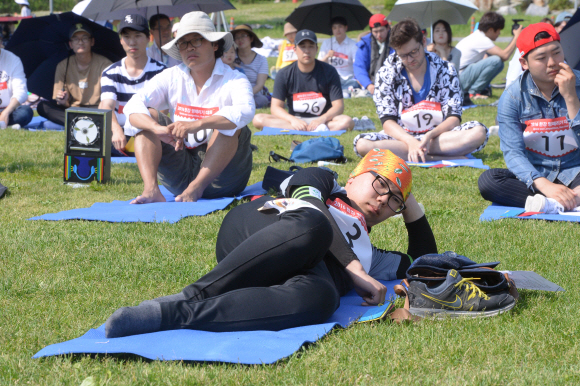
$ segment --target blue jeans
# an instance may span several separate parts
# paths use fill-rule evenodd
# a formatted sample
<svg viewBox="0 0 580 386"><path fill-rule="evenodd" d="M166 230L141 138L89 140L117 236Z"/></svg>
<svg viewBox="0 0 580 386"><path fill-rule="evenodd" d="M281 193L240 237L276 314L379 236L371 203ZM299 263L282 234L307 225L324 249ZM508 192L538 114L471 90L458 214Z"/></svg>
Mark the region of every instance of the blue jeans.
<svg viewBox="0 0 580 386"><path fill-rule="evenodd" d="M504 64L500 57L494 55L475 63L468 65L460 74L460 80L463 90L473 94L481 93L484 89L488 87L493 79L503 70Z"/></svg>
<svg viewBox="0 0 580 386"><path fill-rule="evenodd" d="M34 114L32 110L29 106L23 106L21 105L14 110L10 115L8 124L9 126L17 124L23 127L27 125L32 119Z"/></svg>

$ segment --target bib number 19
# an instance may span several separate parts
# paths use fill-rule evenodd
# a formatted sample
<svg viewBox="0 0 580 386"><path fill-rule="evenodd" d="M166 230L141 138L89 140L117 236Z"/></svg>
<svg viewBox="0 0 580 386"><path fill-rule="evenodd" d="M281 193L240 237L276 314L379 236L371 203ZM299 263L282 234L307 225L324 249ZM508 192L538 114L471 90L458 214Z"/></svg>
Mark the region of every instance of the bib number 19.
<svg viewBox="0 0 580 386"><path fill-rule="evenodd" d="M421 114L416 114L412 116L417 119L417 128L420 129L422 128L422 123L424 123L424 125L428 127L433 119L433 115L429 113L425 113Z"/></svg>

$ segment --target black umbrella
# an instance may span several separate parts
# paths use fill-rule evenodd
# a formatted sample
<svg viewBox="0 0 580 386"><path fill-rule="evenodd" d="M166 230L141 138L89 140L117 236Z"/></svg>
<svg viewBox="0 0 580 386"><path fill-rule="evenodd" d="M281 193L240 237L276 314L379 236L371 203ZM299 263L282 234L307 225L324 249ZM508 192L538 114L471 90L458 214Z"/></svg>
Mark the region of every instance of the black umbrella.
<svg viewBox="0 0 580 386"><path fill-rule="evenodd" d="M293 11L285 20L290 23L299 30L304 29L308 29L318 33L332 35L331 22L332 18L340 16L346 19L349 31L357 30L361 30L368 26L369 20L372 14L366 7L357 0L305 0L302 4Z"/></svg>
<svg viewBox="0 0 580 386"><path fill-rule="evenodd" d="M47 99L52 99L53 94L54 78L56 67L60 61L66 59L68 55L72 53L69 46L69 30L76 23L81 22L92 29L95 42L92 51L102 55L115 62L125 57L125 52L121 45L118 34L113 31L71 12L22 20L5 49L14 53L21 59L27 79L28 90Z"/></svg>
<svg viewBox="0 0 580 386"><path fill-rule="evenodd" d="M573 68L580 71L580 47L577 40L580 33L580 8L579 8L560 33L561 41L567 63Z"/></svg>

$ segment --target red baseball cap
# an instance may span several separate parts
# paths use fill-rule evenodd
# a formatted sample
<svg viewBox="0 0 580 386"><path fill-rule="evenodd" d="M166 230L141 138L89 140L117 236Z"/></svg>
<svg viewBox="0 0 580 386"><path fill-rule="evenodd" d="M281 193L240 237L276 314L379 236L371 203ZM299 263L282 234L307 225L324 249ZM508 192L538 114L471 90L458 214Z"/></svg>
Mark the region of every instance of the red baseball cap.
<svg viewBox="0 0 580 386"><path fill-rule="evenodd" d="M523 29L519 36L516 44L521 56L522 57L528 54L530 51L543 45L555 41L560 41L560 36L553 26L550 24L541 22L539 23L532 24ZM551 36L534 42L536 35L541 32L546 32Z"/></svg>
<svg viewBox="0 0 580 386"><path fill-rule="evenodd" d="M378 27L382 26L386 26L388 25L388 21L385 15L381 14L375 14L370 18L369 23L370 28Z"/></svg>

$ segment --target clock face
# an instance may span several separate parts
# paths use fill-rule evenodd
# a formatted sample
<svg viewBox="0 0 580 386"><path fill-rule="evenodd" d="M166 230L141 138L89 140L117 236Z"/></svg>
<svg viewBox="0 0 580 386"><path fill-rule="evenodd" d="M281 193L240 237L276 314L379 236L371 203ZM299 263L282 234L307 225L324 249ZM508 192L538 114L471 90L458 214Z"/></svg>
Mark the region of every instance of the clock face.
<svg viewBox="0 0 580 386"><path fill-rule="evenodd" d="M71 126L71 133L73 137L79 144L87 146L91 145L95 143L99 137L99 130L96 124L90 117L86 116L82 116L74 119Z"/></svg>

